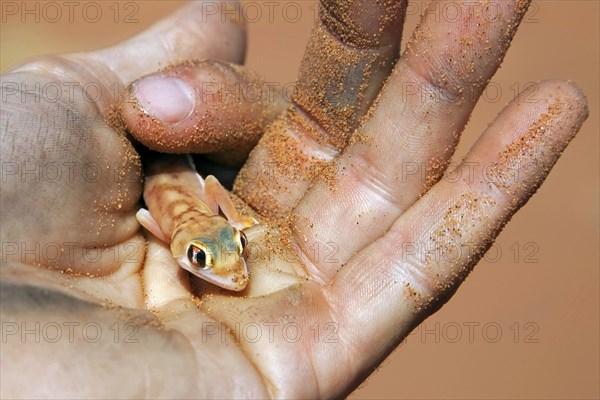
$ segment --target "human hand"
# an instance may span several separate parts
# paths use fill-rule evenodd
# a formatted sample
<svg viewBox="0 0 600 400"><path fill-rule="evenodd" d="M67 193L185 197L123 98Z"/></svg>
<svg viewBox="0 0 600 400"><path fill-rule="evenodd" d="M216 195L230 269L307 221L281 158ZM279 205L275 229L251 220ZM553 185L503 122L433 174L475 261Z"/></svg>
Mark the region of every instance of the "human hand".
<svg viewBox="0 0 600 400"><path fill-rule="evenodd" d="M445 164L476 98L467 97L461 102L403 104L398 100L399 82L429 83L418 76L436 77L448 74L454 90L469 81L469 57L476 59L473 73L484 81L493 73L503 52L486 54L482 59L469 53L464 64L428 63L422 59L442 48L448 55L463 49L441 34L447 27L425 23L421 32L433 31L427 41L416 41L397 66L368 122L360 128L361 136L325 175L329 183L315 183L291 215L291 231L282 226L286 242L293 239L308 263L295 262L285 246L277 246L277 233L262 226L248 234L253 244L285 258L288 262L264 260L251 252L248 257L253 279L245 298L232 298L228 292L205 295L199 310L191 300L186 278L173 264L164 248L152 239L143 272L147 298L145 306L153 309L169 332L143 328L137 336L145 348L121 345L119 356L139 361L150 375L157 366L173 397L175 389L196 390L193 395L214 394L217 389L233 396L231 379L244 380L243 395L267 382L272 394L282 396L333 395L350 391L413 326L444 302L491 237L530 193L546 172L585 114L579 93L566 84L558 92L546 83L539 88L546 103L512 105L486 133L469 157L483 165L498 162L498 173L512 171L515 154L495 154L520 137L527 137L529 126L548 110L552 94L566 104L542 126L549 136L524 150L536 149L531 155L541 168L510 187L495 191L487 176L468 187L441 181L417 202L418 195L434 184L444 170L433 168L428 181L396 181L401 164L433 160L432 167ZM334 79L306 83L311 99L299 94L295 99L328 130L314 140L312 119L281 119L299 133L303 147L282 155L281 148L295 148L285 129L271 128L268 137L252 156L236 185L236 192L257 209L264 218L279 220L300 200L318 168L339 153L387 74L385 65L370 78L355 69L342 74L321 58L329 53L310 53L302 72L317 71L345 82L366 81L370 90L347 97L328 96L325 102L318 89L337 87ZM63 282L129 309L143 308L141 294L130 289L142 284L130 263L122 263L117 272L99 279L67 277ZM462 249L463 258L455 263L433 262L435 253L413 255L407 260L408 245L418 243L427 249L477 244L478 249ZM263 332L262 340L234 345L230 335L224 342L220 332L225 324L235 330L237 321L239 338L251 340L257 325ZM508 40L499 35L513 15L504 15L504 21L479 27L490 36L491 45ZM94 309L93 321L115 321L115 310ZM34 269L27 277L29 283L43 275L45 286L58 275ZM120 363L112 351L105 365L99 354L94 368L106 365L110 372ZM390 35L387 68L391 67L399 36ZM338 245L336 256L322 259L332 247L321 247L321 259L316 259L315 246ZM102 368L88 375L100 384L115 377L102 379ZM286 165L296 160L301 167L291 178ZM263 380L253 380L247 359L254 364ZM191 343L196 359L186 358L182 347ZM156 344L166 339L173 346L167 354ZM290 340L297 325L303 335L297 344ZM133 372L119 389L130 387L139 371ZM339 70L345 70L350 59L357 56L340 57ZM205 294L215 288L199 284L194 293ZM357 118L344 127L336 123L355 113ZM515 128L501 137L498 128L512 124ZM223 375L221 366L235 357L236 361ZM357 52L358 58L373 62L365 50ZM463 228L445 233L446 223ZM401 18L389 22L397 33ZM308 276L308 282L298 281L298 275ZM476 197L482 206L475 206L470 196ZM177 331L184 334L185 341L178 341ZM268 340L273 326L275 343ZM126 293L135 301L120 299ZM476 29L472 20L465 29ZM340 112L340 101L349 108ZM54 378L45 367L45 378ZM437 90L447 90L437 81ZM269 166L262 176L260 166ZM299 117L293 110L287 116ZM317 160L306 157L317 153Z"/></svg>

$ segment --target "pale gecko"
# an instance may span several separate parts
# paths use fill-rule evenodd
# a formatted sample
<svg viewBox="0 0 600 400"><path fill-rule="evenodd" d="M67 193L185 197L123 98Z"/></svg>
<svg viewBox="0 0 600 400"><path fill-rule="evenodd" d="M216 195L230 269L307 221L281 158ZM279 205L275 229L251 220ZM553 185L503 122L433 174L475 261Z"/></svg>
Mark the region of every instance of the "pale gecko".
<svg viewBox="0 0 600 400"><path fill-rule="evenodd" d="M244 256L247 240L243 230L255 225L257 221L252 217L241 215L236 209L227 191L213 175L203 178L197 173L191 157L187 155L167 155L161 154L151 161L146 169L146 175L143 196L148 209L141 208L136 215L141 225L159 239L170 244L171 253L180 266L194 275L225 289L240 291L246 287L249 279L248 272Z"/></svg>

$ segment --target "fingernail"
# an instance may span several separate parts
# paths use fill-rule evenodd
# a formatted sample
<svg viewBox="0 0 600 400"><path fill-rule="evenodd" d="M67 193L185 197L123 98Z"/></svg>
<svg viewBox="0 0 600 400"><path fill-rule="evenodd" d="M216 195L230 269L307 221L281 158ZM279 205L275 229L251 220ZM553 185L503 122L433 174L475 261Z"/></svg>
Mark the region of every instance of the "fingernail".
<svg viewBox="0 0 600 400"><path fill-rule="evenodd" d="M143 111L163 122L170 123L175 123L184 119L192 112L195 102L195 97L192 88L185 82L179 78L162 76L154 76L141 79L133 84L133 93Z"/></svg>

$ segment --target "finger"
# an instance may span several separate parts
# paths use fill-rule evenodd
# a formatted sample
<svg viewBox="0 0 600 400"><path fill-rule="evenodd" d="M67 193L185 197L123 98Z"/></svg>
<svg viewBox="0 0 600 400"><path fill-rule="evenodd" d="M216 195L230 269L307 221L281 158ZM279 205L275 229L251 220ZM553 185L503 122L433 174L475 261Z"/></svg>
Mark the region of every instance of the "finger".
<svg viewBox="0 0 600 400"><path fill-rule="evenodd" d="M493 19L485 3L470 2L463 4L456 19L436 19L441 3L433 2L415 32L408 47L385 86L369 121L361 128L360 139L348 147L331 174L311 190L297 209L295 232L297 238L309 238L300 245L310 246L317 242L326 243L332 240L339 244L338 258L342 264L359 250L386 232L392 223L432 185L436 182L444 171L453 153L459 137L480 94L499 66L527 6L526 2L506 2L492 3L498 8ZM336 264L316 266L325 276L336 269ZM328 204L344 204L344 207L329 207ZM327 190L332 180L336 190ZM356 228L360 228L360 235L356 235ZM462 3L452 3L455 8Z"/></svg>
<svg viewBox="0 0 600 400"><path fill-rule="evenodd" d="M397 58L405 6L405 1L380 2L323 0L321 4L319 18L313 29L300 70L299 80L292 97L292 103L285 114L272 124L242 170L234 188L238 195L265 216L277 216L290 209L304 193L315 174L344 148L351 134L367 111Z"/></svg>
<svg viewBox="0 0 600 400"><path fill-rule="evenodd" d="M41 263L59 269L101 275L114 271L121 266L126 251L119 250L120 257L111 257L111 250L122 249L139 229L135 216L141 194L141 175L139 157L129 142L105 123L114 121L110 106L121 97L120 89L127 83L160 67L192 57L212 57L239 61L243 59L245 34L242 25L227 13L218 12L208 15L202 5L218 4L225 7L225 3L199 2L184 8L135 38L108 49L95 52L40 57L14 69L3 77L3 82L27 92L29 96L6 97L2 110L2 127L13 134L5 136L8 144L1 149L27 149L10 153L11 160L17 165L26 160L29 165L68 165L68 169L61 169L57 179L30 180L24 185L22 181L8 186L11 190L2 190L2 200L20 198L16 202L11 200L12 207L2 208L4 220L10 222L11 237L18 243L27 243L37 248L59 243L60 255ZM89 261L88 248L96 249L100 257ZM46 97L44 87L53 88L54 99ZM61 255L64 249L74 251L68 258ZM41 264L37 255L34 263ZM55 212L48 216L50 208Z"/></svg>
<svg viewBox="0 0 600 400"><path fill-rule="evenodd" d="M255 145L267 124L273 120L283 107L283 102L275 91L254 73L243 67L220 61L204 60L180 64L142 78L134 82L130 88L128 99L120 105L120 112L128 129L135 138L148 147L157 151L172 153L205 153L222 152L229 156L231 162L244 160L250 150Z"/></svg>
<svg viewBox="0 0 600 400"><path fill-rule="evenodd" d="M150 309L158 309L172 302L180 300L189 300L191 291L189 281L185 270L179 267L173 258L168 246L158 240L151 235L147 235L148 239L148 247L143 272L143 281L146 307Z"/></svg>
<svg viewBox="0 0 600 400"><path fill-rule="evenodd" d="M340 320L351 321L354 330L370 340L365 346L379 345L379 350L372 349L374 355L390 352L394 343L389 343L390 336L396 337L396 343L417 323L443 304L454 292L512 216L533 194L542 183L564 149L579 129L588 113L584 96L573 84L553 81L541 83L539 87L540 101L536 104L515 101L502 112L475 144L457 170L462 179L455 183L445 180L440 181L417 203L396 221L385 235L354 256L333 280L330 289L333 303L346 305L337 309Z"/></svg>
<svg viewBox="0 0 600 400"><path fill-rule="evenodd" d="M238 378L246 379L250 387L261 388L259 375L238 347L230 344L236 340L223 323L213 320L203 309L202 301L193 295L190 286L190 279L186 271L177 265L168 248L154 238L150 238L146 262L143 271L144 292L146 301L146 307L156 315L164 328L171 332L176 332L180 341L186 344L187 353L204 362L198 371L196 361L187 370L188 375L182 381L192 381L194 397L201 393L200 397L224 397L231 396L239 386L234 384L238 381L225 379L222 385L216 385L206 388L197 384L207 378L217 380L222 378L222 372L225 367ZM264 399L265 391L252 394ZM216 368L203 368L204 364L212 366Z"/></svg>
<svg viewBox="0 0 600 400"><path fill-rule="evenodd" d="M46 56L31 60L26 64L18 67L14 70L57 75L58 81L76 82L89 92L88 97L95 102L102 114L108 113L112 104L120 100L126 86L137 79L161 68L181 63L187 60L208 58L240 63L244 60L246 34L243 20L234 2L222 2L196 1L184 6L135 37L108 48L96 51L75 53L58 56Z"/></svg>

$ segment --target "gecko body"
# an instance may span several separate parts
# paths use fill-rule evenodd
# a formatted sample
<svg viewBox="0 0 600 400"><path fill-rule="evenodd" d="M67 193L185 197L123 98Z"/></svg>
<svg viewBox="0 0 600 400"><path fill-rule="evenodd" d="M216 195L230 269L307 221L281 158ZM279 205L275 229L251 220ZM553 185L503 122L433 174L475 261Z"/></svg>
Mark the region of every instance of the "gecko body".
<svg viewBox="0 0 600 400"><path fill-rule="evenodd" d="M203 179L195 170L191 157L178 155L160 155L147 166L143 197L148 209L140 209L136 215L138 222L158 238L170 244L171 253L180 266L194 275L223 288L235 291L244 290L248 281L248 273L244 255L247 240L243 230L257 223L254 219L239 214L227 192L213 175Z"/></svg>

